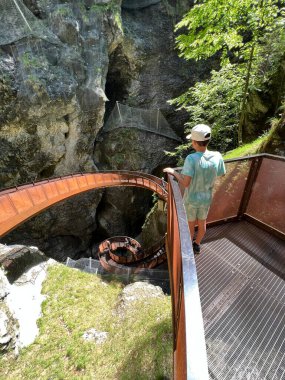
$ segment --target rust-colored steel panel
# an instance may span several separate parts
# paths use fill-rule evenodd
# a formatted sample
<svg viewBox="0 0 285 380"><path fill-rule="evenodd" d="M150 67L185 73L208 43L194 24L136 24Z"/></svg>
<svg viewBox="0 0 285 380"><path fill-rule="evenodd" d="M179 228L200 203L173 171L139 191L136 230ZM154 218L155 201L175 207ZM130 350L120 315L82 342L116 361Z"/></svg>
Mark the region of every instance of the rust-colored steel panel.
<svg viewBox="0 0 285 380"><path fill-rule="evenodd" d="M160 198L167 200L167 193L164 181L154 176L148 174L136 172L119 171L117 172L105 172L70 175L64 177L43 181L28 185L23 185L16 188L6 189L0 192L0 236L2 236L29 218L44 210L52 205L82 192L104 187L121 186L138 186L156 192Z"/></svg>
<svg viewBox="0 0 285 380"><path fill-rule="evenodd" d="M91 186L97 185L96 184L96 177L92 174L91 174L86 177L88 185Z"/></svg>
<svg viewBox="0 0 285 380"><path fill-rule="evenodd" d="M76 177L68 177L67 179L66 177L67 184L68 182L69 190L70 191L74 191L78 189L78 184L76 180Z"/></svg>
<svg viewBox="0 0 285 380"><path fill-rule="evenodd" d="M78 186L80 189L84 189L84 188L88 187L88 186L85 176L79 176L81 177L76 177L77 182Z"/></svg>
<svg viewBox="0 0 285 380"><path fill-rule="evenodd" d="M17 193L10 193L9 197L12 203L15 207L20 215L21 212L22 213L23 213L27 210L33 207L34 205L28 195L25 188L21 192Z"/></svg>
<svg viewBox="0 0 285 380"><path fill-rule="evenodd" d="M6 194L6 196L1 198L0 199L0 211L1 219L4 223L7 220L11 219L19 213L13 204L10 199L9 194Z"/></svg>
<svg viewBox="0 0 285 380"><path fill-rule="evenodd" d="M56 187L54 181L52 181L42 185L42 188L46 195L49 200L53 200L58 194L57 188Z"/></svg>
<svg viewBox="0 0 285 380"><path fill-rule="evenodd" d="M32 186L26 190L29 192L30 196L35 204L40 204L45 201L47 200L46 196L45 192L44 192L42 187L36 186Z"/></svg>
<svg viewBox="0 0 285 380"><path fill-rule="evenodd" d="M69 192L69 188L68 187L65 179L64 178L60 181L58 181L55 183L58 193L61 194L65 194Z"/></svg>
<svg viewBox="0 0 285 380"><path fill-rule="evenodd" d="M191 377L187 377L187 351L186 344L185 317L184 297L182 294L181 305L180 316L179 323L177 327L177 341L176 348L174 352L174 373L176 373L176 378L177 380L182 379L188 379Z"/></svg>
<svg viewBox="0 0 285 380"><path fill-rule="evenodd" d="M274 159L264 157L256 179L253 188L246 212L247 214L264 223L280 231L285 235L285 162Z"/></svg>
<svg viewBox="0 0 285 380"><path fill-rule="evenodd" d="M226 219L237 216L239 209L241 200L245 187L250 168L251 161L246 160L245 161L241 161L226 163L226 168L227 172L224 177L218 177L214 188L213 201L209 213L207 220L209 222Z"/></svg>

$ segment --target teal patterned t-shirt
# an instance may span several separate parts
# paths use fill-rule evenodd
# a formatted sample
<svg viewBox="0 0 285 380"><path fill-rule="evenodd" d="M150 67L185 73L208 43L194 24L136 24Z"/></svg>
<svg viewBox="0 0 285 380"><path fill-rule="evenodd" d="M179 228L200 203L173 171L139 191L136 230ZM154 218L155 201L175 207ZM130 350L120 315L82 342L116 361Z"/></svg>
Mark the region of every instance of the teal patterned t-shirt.
<svg viewBox="0 0 285 380"><path fill-rule="evenodd" d="M212 199L212 191L217 176L224 175L226 172L224 162L220 153L218 152L212 152L207 150L204 152L196 152L187 156L181 173L190 176L192 179L189 187L185 190L183 199L185 205L190 203L193 207L210 206Z"/></svg>

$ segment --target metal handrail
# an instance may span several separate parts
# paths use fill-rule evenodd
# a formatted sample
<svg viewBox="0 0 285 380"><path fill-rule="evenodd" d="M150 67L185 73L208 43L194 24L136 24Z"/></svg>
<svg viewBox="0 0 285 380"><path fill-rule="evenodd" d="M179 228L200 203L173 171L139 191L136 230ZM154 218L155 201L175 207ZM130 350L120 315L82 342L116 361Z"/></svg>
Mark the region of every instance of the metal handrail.
<svg viewBox="0 0 285 380"><path fill-rule="evenodd" d="M197 276L194 256L186 214L178 184L169 174L168 176L168 198L167 203L168 209L167 240L166 244L171 287L173 331L174 337L173 341L174 361L174 380L208 380L208 370L205 339Z"/></svg>
<svg viewBox="0 0 285 380"><path fill-rule="evenodd" d="M161 186L166 188L166 183L163 178L158 178L158 177L148 173L140 171L120 170L103 170L105 171L83 172L75 172L63 175L53 176L47 178L43 178L36 180L27 182L19 183L14 184L16 185L0 188L1 192L5 190L10 190L15 191L13 190L19 188L17 187L31 186L31 184L35 185L41 183L47 182L51 182L59 179L71 177L81 176L89 174L98 174L102 173L111 174L125 174L129 175L129 174L141 177L144 177L149 179L157 183Z"/></svg>
<svg viewBox="0 0 285 380"><path fill-rule="evenodd" d="M284 161L285 161L285 157L276 155L274 155L266 153L259 153L257 154L250 155L234 158L230 159L226 159L223 161L228 162L230 162L241 161L256 158L260 157Z"/></svg>

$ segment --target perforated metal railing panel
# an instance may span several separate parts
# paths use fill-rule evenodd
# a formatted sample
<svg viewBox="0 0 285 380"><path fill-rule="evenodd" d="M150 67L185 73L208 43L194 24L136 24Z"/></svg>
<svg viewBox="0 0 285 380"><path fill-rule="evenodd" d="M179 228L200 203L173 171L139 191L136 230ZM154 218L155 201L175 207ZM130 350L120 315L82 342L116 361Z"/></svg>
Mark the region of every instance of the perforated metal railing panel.
<svg viewBox="0 0 285 380"><path fill-rule="evenodd" d="M202 246L202 253L196 257L196 262L206 338L207 350L210 378L221 380L280 380L285 379L285 242L277 238L249 223L243 221L214 227L208 230Z"/></svg>

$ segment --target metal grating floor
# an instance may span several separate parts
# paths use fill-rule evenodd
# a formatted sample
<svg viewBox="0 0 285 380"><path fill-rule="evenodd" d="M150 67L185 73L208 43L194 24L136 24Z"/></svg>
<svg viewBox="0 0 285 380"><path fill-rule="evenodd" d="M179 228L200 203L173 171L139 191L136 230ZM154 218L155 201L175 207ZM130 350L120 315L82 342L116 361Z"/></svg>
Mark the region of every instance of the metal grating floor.
<svg viewBox="0 0 285 380"><path fill-rule="evenodd" d="M196 257L197 270L206 338L207 350L210 378L221 380L280 380L285 379L285 242L247 222L230 223L208 229L206 236L201 247L202 253Z"/></svg>

